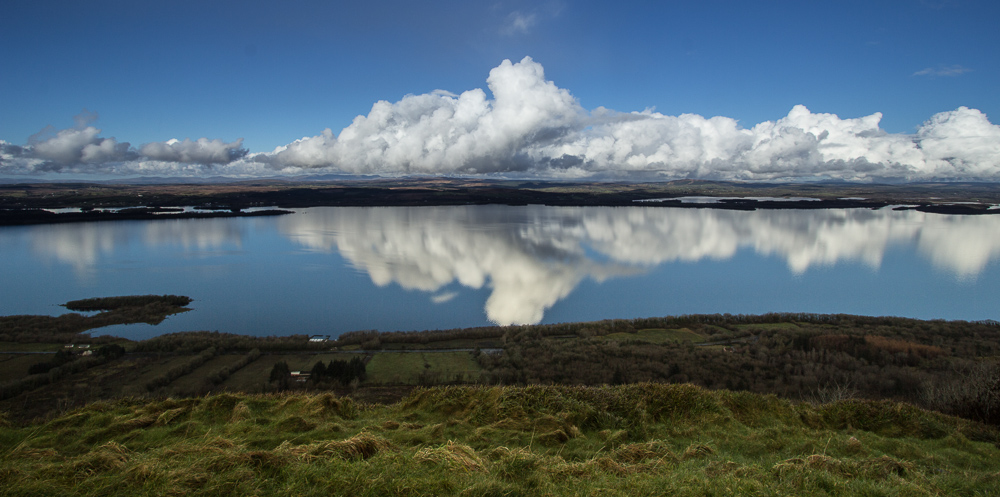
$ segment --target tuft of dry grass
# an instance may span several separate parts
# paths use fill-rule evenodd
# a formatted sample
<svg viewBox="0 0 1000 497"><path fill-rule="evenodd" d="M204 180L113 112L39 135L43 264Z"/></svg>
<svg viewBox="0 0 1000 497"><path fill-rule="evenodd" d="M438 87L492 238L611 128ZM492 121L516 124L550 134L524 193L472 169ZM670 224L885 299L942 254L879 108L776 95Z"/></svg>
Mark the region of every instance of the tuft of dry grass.
<svg viewBox="0 0 1000 497"><path fill-rule="evenodd" d="M277 452L286 451L291 454L306 458L336 457L348 460L366 460L380 453L398 451L397 447L390 440L365 432L363 432L344 440L335 440L297 446L286 445L287 441L274 450Z"/></svg>
<svg viewBox="0 0 1000 497"><path fill-rule="evenodd" d="M237 404L234 406L229 422L234 423L245 421L252 420L253 416L252 411L248 405L245 401Z"/></svg>
<svg viewBox="0 0 1000 497"><path fill-rule="evenodd" d="M611 457L615 460L622 463L633 464L642 462L652 459L673 463L677 462L678 458L670 449L668 444L659 440L654 440L642 443L635 443L623 445L611 452Z"/></svg>
<svg viewBox="0 0 1000 497"><path fill-rule="evenodd" d="M72 465L74 472L82 477L88 476L97 473L102 473L121 470L125 467L130 455L130 451L122 445L112 441L104 444L80 458Z"/></svg>
<svg viewBox="0 0 1000 497"><path fill-rule="evenodd" d="M453 442L449 440L446 444L438 447L430 447L419 450L414 456L414 460L424 463L443 465L453 469L458 469L468 472L480 471L485 472L486 468L482 459L476 454L475 450L467 445Z"/></svg>
<svg viewBox="0 0 1000 497"><path fill-rule="evenodd" d="M690 444L684 451L681 457L683 460L692 459L698 459L706 457L713 454L715 452L713 448L704 444Z"/></svg>

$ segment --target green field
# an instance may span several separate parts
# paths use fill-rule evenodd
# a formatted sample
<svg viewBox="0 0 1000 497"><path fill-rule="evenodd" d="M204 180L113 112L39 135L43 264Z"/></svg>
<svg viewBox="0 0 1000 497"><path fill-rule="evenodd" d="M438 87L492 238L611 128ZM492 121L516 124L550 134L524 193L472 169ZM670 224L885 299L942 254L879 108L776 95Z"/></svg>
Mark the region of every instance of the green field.
<svg viewBox="0 0 1000 497"><path fill-rule="evenodd" d="M477 380L481 368L469 352L424 352L402 353L382 352L375 355L367 365L367 383L386 384L446 383L454 381L465 382Z"/></svg>
<svg viewBox="0 0 1000 497"><path fill-rule="evenodd" d="M606 338L612 340L625 341L629 340L660 344L671 342L686 342L697 343L705 340L703 336L686 328L679 329L644 329L640 330L635 333L615 333L606 335Z"/></svg>
<svg viewBox="0 0 1000 497"><path fill-rule="evenodd" d="M21 378L28 375L28 370L32 365L52 360L54 356L50 354L0 354L0 382Z"/></svg>
<svg viewBox="0 0 1000 497"><path fill-rule="evenodd" d="M168 384L167 389L175 395L196 395L206 390L213 390L213 386L207 385L206 378L223 368L230 366L237 363L244 358L242 354L224 354L215 357L209 360L189 373Z"/></svg>
<svg viewBox="0 0 1000 497"><path fill-rule="evenodd" d="M274 364L279 361L282 356L274 355L263 355L256 360L235 372L218 386L218 390L232 391L253 392L263 391L267 384L271 370Z"/></svg>
<svg viewBox="0 0 1000 497"><path fill-rule="evenodd" d="M128 378L128 382L138 385L143 385L159 376L165 371L181 366L189 361L191 356L182 355L180 356L170 356L153 360L145 363Z"/></svg>
<svg viewBox="0 0 1000 497"><path fill-rule="evenodd" d="M8 342L0 342L0 352L37 352L42 351L55 352L65 347L64 345L55 343L30 343Z"/></svg>
<svg viewBox="0 0 1000 497"><path fill-rule="evenodd" d="M486 348L500 348L502 345L500 339L453 339L436 341L425 343L414 343L396 344L390 343L383 346L384 350L423 350L446 349L463 349ZM342 350L355 350L358 348L351 349L349 345Z"/></svg>

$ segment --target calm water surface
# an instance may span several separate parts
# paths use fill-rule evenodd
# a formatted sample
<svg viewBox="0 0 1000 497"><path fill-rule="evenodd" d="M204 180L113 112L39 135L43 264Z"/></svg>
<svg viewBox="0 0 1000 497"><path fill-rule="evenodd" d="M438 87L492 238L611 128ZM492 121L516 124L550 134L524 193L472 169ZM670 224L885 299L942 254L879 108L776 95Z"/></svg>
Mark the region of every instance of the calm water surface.
<svg viewBox="0 0 1000 497"><path fill-rule="evenodd" d="M1000 216L951 216L885 209L742 211L645 207L583 208L471 206L467 207L312 208L279 217L108 222L0 228L0 314L60 314L67 300L99 296L137 294L180 294L194 297L193 311L174 316L158 326L138 325L112 327L101 331L137 339L174 331L209 330L255 335L332 334L361 329L396 330L438 329L496 324L540 323L703 313L761 313L775 311L860 314L974 320L999 318L1000 286Z"/></svg>

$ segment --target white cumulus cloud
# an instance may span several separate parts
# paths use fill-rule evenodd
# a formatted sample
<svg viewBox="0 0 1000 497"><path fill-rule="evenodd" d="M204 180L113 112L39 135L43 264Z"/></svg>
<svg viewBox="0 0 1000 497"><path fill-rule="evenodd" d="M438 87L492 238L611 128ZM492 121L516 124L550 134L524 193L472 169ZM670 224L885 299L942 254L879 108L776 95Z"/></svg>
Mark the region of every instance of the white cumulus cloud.
<svg viewBox="0 0 1000 497"><path fill-rule="evenodd" d="M58 131L50 127L32 138L26 147L0 143L0 173L81 172L199 176L211 168L213 174L247 177L310 172L387 175L493 175L550 178L565 178L770 180L922 181L941 180L1000 181L1000 128L977 109L962 107L933 115L912 134L889 133L880 127L881 113L846 118L830 113L813 112L804 105L794 106L785 117L747 127L730 117L691 114L665 115L654 111L620 112L603 108L585 109L571 93L545 78L544 67L527 56L517 63L505 59L487 77L488 92L477 88L457 94L441 90L375 103L368 114L358 116L337 134L331 128L264 153L248 154L241 139L231 142L201 138L148 143L135 150L128 143L98 136L101 131L91 125L97 114L84 111L73 128Z"/></svg>
<svg viewBox="0 0 1000 497"><path fill-rule="evenodd" d="M304 138L279 149L268 158L272 163L284 166L313 167L331 167L344 172L373 174L438 173L485 173L523 170L527 168L523 155L527 150L558 138L584 121L586 113L569 92L545 80L542 66L527 57L516 65L507 60L491 71L487 82L494 97L491 101L481 89L469 90L457 96L444 92L407 96L395 103L378 101L367 116L359 116L336 137L329 128L317 136Z"/></svg>
<svg viewBox="0 0 1000 497"><path fill-rule="evenodd" d="M204 138L200 138L194 141L187 139L181 141L174 139L163 142L154 142L143 145L138 152L150 160L173 162L207 164L225 164L244 156L248 153L242 146L243 138L227 143L219 139L211 140Z"/></svg>
<svg viewBox="0 0 1000 497"><path fill-rule="evenodd" d="M649 111L623 113L601 108L587 112L568 91L545 79L542 66L528 57L515 64L507 60L491 71L487 82L493 99L478 88L456 95L441 91L407 96L397 102L378 101L367 116L359 116L336 136L330 128L317 136L307 137L256 158L277 167L322 168L349 173L382 174L445 174L512 173L554 177L629 176L739 180L838 179L854 181L1000 179L1000 126L992 124L982 112L964 107L932 116L914 135L889 133L880 128L881 112L853 119L813 112L799 104L785 117L744 128L733 118L690 114L671 116Z"/></svg>
<svg viewBox="0 0 1000 497"><path fill-rule="evenodd" d="M23 147L0 141L0 173L15 174L28 174L50 172L98 173L107 174L147 174L152 173L182 176L203 174L206 166L232 163L246 156L248 151L242 147L243 139L227 143L219 139L201 138L148 143L136 150L127 142L118 142L114 137L106 138L100 136L101 130L91 125L98 118L97 113L84 109L81 113L74 117L75 127L59 130L50 125L29 138L29 143ZM256 170L273 174L273 170L266 171L256 163L246 162L232 172Z"/></svg>
<svg viewBox="0 0 1000 497"><path fill-rule="evenodd" d="M33 143L30 150L31 155L35 158L52 163L59 167L76 164L99 164L128 158L130 143L118 143L115 138L101 138L97 136L102 131L92 126L60 130L52 136Z"/></svg>

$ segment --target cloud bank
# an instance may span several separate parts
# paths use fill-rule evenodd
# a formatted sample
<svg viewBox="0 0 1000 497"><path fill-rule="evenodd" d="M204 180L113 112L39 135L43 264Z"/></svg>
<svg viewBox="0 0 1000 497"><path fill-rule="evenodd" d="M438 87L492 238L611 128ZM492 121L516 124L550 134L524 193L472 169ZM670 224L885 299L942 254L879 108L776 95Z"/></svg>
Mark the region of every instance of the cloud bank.
<svg viewBox="0 0 1000 497"><path fill-rule="evenodd" d="M478 88L456 95L443 92L407 96L395 103L379 101L368 115L358 117L336 137L329 128L321 135L304 138L259 159L278 165L302 168L331 168L346 172L372 174L443 174L520 173L553 177L628 176L746 180L806 179L811 178L858 180L1000 179L1000 126L993 125L981 111L964 107L932 116L914 135L890 134L880 128L881 113L845 120L833 114L815 113L799 104L782 119L763 122L746 130L735 119L687 114L668 116L649 110L624 114L602 108L587 112L568 91L545 79L542 66L527 57L515 64L507 60L491 71L487 81L493 100Z"/></svg>
<svg viewBox="0 0 1000 497"><path fill-rule="evenodd" d="M305 137L267 153L248 154L241 139L230 143L208 139L156 142L132 149L128 143L100 137L87 115L78 120L76 128L49 133L23 147L0 142L0 173L10 174L68 170L139 174L197 175L212 167L214 175L253 176L320 172L386 175L490 175L560 178L779 180L835 179L853 181L1000 180L1000 129L978 110L964 107L934 115L913 134L891 134L880 128L881 112L851 119L813 111L797 104L785 117L746 128L733 118L686 114L671 116L652 111L618 112L600 107L588 111L566 90L545 79L543 67L528 56L516 63L506 60L489 72L488 92L478 88L456 94L440 90L425 94L405 96L397 102L381 101L336 134L329 128L315 136Z"/></svg>
<svg viewBox="0 0 1000 497"><path fill-rule="evenodd" d="M226 143L219 139L211 140L201 138L195 141L186 138L183 142L176 139L172 139L165 142L156 142L143 145L139 150L140 154L152 160L171 162L206 164L226 164L247 155L247 150L242 148L242 138L230 143Z"/></svg>
<svg viewBox="0 0 1000 497"><path fill-rule="evenodd" d="M242 147L242 138L228 144L220 139L172 140L144 144L136 151L129 142L118 142L115 137L107 138L98 137L102 130L90 125L98 118L98 113L84 110L74 118L75 124L73 128L58 130L50 125L29 138L27 146L15 146L0 140L0 173L61 172L85 172L129 174L140 174L159 170L170 173L186 172L193 173L202 172L205 166L230 163L247 156L247 150ZM192 165L201 167L184 167Z"/></svg>

